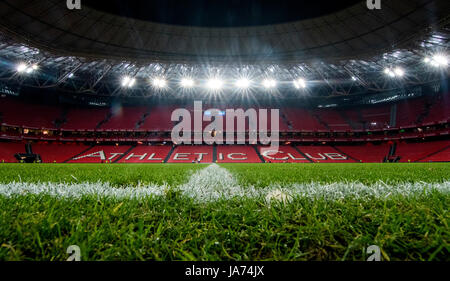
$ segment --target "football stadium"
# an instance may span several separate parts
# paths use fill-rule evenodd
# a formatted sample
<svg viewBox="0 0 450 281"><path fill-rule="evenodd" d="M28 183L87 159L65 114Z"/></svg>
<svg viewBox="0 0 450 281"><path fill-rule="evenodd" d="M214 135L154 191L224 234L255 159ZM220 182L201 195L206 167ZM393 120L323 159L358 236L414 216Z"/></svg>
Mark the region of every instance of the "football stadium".
<svg viewBox="0 0 450 281"><path fill-rule="evenodd" d="M450 2L445 0L335 1L177 1L1 0L0 7L0 261L218 261L226 262L265 261L450 261L450 107L449 66Z"/></svg>

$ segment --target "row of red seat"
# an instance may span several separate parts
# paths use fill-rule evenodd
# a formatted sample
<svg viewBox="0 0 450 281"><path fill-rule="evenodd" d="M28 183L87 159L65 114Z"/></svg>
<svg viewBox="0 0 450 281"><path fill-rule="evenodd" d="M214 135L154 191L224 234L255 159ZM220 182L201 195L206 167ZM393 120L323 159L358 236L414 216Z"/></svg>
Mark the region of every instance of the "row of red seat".
<svg viewBox="0 0 450 281"><path fill-rule="evenodd" d="M0 116L2 124L32 128L38 128L72 130L118 130L171 131L176 123L171 121L172 112L178 107L161 105L148 107L142 106L129 107L115 106L111 108L81 108L71 107L64 110L58 106L43 105L27 103L14 98L6 97L0 99ZM305 109L286 106L280 109L280 116L279 127L281 132L291 131L295 132L334 131L344 132L349 131L387 129L391 121L391 104L385 105L376 105L359 108L341 109ZM448 94L431 98L427 97L397 102L396 128L400 128L440 122L448 122L450 118L450 98ZM186 107L192 114L193 119L193 107ZM203 122L203 128L209 123ZM268 119L270 121L270 107ZM210 107L204 106L204 110ZM248 128L248 121L245 127Z"/></svg>
<svg viewBox="0 0 450 281"><path fill-rule="evenodd" d="M415 143L399 143L397 147L396 153L400 158L400 162L425 162L432 161L432 159L440 159L444 161L450 161L450 159L445 160L445 154L444 152L450 148L450 141L435 141L437 142Z"/></svg>
<svg viewBox="0 0 450 281"><path fill-rule="evenodd" d="M193 162L212 163L214 159L219 163L259 163L263 162L278 163L333 163L370 162L379 163L389 154L390 144L375 145L371 144L352 146L280 146L277 151L269 147L244 145L218 146L150 146L140 145L135 147L126 145L102 145L90 146L82 144L53 144L37 143L32 145L33 153L39 154L45 163L61 163L65 162L72 163L97 163L106 162L129 163L160 163L166 161L170 163L189 163ZM407 162L450 161L449 152L450 145L450 141L438 141L419 143L399 143L396 155L401 157L400 162ZM2 142L0 146L0 162L18 162L13 156L17 153L25 153L25 147L24 143Z"/></svg>

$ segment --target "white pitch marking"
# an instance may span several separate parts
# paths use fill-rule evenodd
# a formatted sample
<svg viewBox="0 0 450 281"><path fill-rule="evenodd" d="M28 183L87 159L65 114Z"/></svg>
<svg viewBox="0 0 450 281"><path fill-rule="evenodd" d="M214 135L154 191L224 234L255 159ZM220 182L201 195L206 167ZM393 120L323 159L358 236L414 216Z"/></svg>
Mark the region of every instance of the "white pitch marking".
<svg viewBox="0 0 450 281"><path fill-rule="evenodd" d="M230 172L216 164L213 164L193 174L186 183L176 187L171 187L167 185L140 185L136 187L125 187L117 188L108 183L35 183L13 182L5 184L0 184L0 195L10 197L32 194L37 195L48 195L61 198L80 198L86 196L93 196L99 198L134 199L143 199L151 197L164 197L170 189L179 190L183 196L192 198L198 202L209 202L242 198L247 199L256 199L269 204L275 200L288 203L297 197L308 198L312 200L318 199L335 200L349 198L369 200L373 198L384 198L396 196L407 197L435 192L439 192L447 195L450 194L450 181L439 183L429 183L423 182L409 183L387 184L381 181L370 185L356 182L340 182L328 184L316 183L293 184L285 186L274 184L268 187L242 187Z"/></svg>

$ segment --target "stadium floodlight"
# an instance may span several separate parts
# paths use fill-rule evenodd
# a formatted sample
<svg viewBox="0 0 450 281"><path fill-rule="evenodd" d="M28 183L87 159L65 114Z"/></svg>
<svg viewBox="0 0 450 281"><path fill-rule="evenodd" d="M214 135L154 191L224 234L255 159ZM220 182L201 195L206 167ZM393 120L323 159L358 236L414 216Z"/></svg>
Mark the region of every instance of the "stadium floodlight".
<svg viewBox="0 0 450 281"><path fill-rule="evenodd" d="M397 77L403 77L405 73L405 72L402 68L398 67L394 69L394 72Z"/></svg>
<svg viewBox="0 0 450 281"><path fill-rule="evenodd" d="M122 86L125 87L126 87L130 88L134 86L136 82L136 79L129 76L124 76L122 79Z"/></svg>
<svg viewBox="0 0 450 281"><path fill-rule="evenodd" d="M154 78L152 82L153 86L157 88L166 88L167 84L167 81L163 78Z"/></svg>
<svg viewBox="0 0 450 281"><path fill-rule="evenodd" d="M401 67L397 67L393 69L391 68L386 68L384 71L385 74L392 78L398 77L399 78L403 77L405 75L405 71Z"/></svg>
<svg viewBox="0 0 450 281"><path fill-rule="evenodd" d="M130 82L128 86L129 87L133 87L136 81L136 79L135 78L131 78Z"/></svg>
<svg viewBox="0 0 450 281"><path fill-rule="evenodd" d="M211 90L220 90L223 86L223 81L217 78L213 78L213 79L208 80L207 85L207 87Z"/></svg>
<svg viewBox="0 0 450 281"><path fill-rule="evenodd" d="M250 87L251 83L251 81L245 78L243 78L236 81L236 86L241 89L246 89Z"/></svg>
<svg viewBox="0 0 450 281"><path fill-rule="evenodd" d="M275 80L271 79L267 79L263 81L263 86L268 89L273 88L275 88L277 84L277 82Z"/></svg>
<svg viewBox="0 0 450 281"><path fill-rule="evenodd" d="M23 63L19 63L16 67L16 71L19 73L28 73L28 74L33 72L34 71L38 69L38 65L36 64L31 65L33 66L26 65L28 64L21 62Z"/></svg>
<svg viewBox="0 0 450 281"><path fill-rule="evenodd" d="M385 74L393 78L394 76L395 78L395 74L394 71L390 68L386 68L384 71Z"/></svg>
<svg viewBox="0 0 450 281"><path fill-rule="evenodd" d="M183 78L180 83L180 85L184 88L190 88L194 87L195 83L194 80L193 80L189 78Z"/></svg>
<svg viewBox="0 0 450 281"><path fill-rule="evenodd" d="M306 81L302 78L300 78L298 79L293 82L296 89L302 89L306 88Z"/></svg>
<svg viewBox="0 0 450 281"><path fill-rule="evenodd" d="M448 64L448 60L444 55L438 54L433 57L433 61L437 62L439 65L440 66L447 66Z"/></svg>
<svg viewBox="0 0 450 281"><path fill-rule="evenodd" d="M442 67L447 67L449 63L448 60L448 59L445 55L441 54L435 54L435 55L430 58L431 57L426 57L424 60L424 62L431 65L432 66L437 68Z"/></svg>
<svg viewBox="0 0 450 281"><path fill-rule="evenodd" d="M24 63L19 63L16 68L17 72L21 73L26 71L27 67L28 66Z"/></svg>

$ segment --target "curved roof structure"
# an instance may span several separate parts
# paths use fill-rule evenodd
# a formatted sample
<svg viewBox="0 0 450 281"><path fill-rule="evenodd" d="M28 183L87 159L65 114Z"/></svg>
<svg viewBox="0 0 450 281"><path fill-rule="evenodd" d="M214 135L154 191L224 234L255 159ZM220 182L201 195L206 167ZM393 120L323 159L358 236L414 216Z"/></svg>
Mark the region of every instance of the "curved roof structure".
<svg viewBox="0 0 450 281"><path fill-rule="evenodd" d="M344 96L387 92L427 84L438 83L449 76L450 67L433 67L431 58L441 57L448 61L450 18L450 2L446 0L382 0L382 10L369 10L365 1L328 15L296 22L254 27L211 28L167 25L104 13L84 5L81 10L68 10L65 0L1 0L0 5L0 91L7 86L19 89L25 87L44 89L55 89L63 93L127 98L132 97L169 97L177 99L188 96L202 98L210 96L211 92L206 85L211 78L218 78L224 82L221 92L222 96L247 96L258 101L267 95L278 98L319 97ZM233 84L243 77L251 81L251 87L244 93ZM187 91L180 83L185 78L195 79L195 86ZM167 87L159 89L152 84L159 78L166 80ZM276 88L268 89L263 82L270 79L278 82ZM133 82L133 87L124 87L123 78ZM213 92L212 99L220 96Z"/></svg>
<svg viewBox="0 0 450 281"><path fill-rule="evenodd" d="M126 60L146 63L150 62L191 63L217 62L226 63L266 63L289 64L314 60L329 61L345 59L357 59L379 54L385 51L407 46L434 28L447 24L450 8L450 3L446 0L406 0L382 1L382 10L369 10L365 1L336 13L317 18L277 25L236 28L209 28L166 25L128 18L101 12L83 5L81 10L69 10L64 0L5 0L0 3L0 27L3 33L37 48L72 56Z"/></svg>

